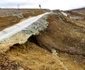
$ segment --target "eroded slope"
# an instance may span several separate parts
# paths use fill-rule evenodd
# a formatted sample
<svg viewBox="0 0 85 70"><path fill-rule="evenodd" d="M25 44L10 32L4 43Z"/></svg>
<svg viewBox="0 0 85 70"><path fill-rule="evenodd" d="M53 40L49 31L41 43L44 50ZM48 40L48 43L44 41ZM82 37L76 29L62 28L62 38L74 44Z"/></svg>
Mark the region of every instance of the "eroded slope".
<svg viewBox="0 0 85 70"><path fill-rule="evenodd" d="M36 36L36 38L37 42L41 45L39 46L43 46L49 49L50 50L53 48L59 50L63 52L67 52L73 54L80 54L85 55L85 28L79 25L76 24L78 23L71 21L62 15L56 14L58 15L49 15L48 19L49 25L46 31L41 32L40 35Z"/></svg>
<svg viewBox="0 0 85 70"><path fill-rule="evenodd" d="M51 14L49 15L47 20L49 23L49 24L48 28L40 33L39 35L30 37L26 43L24 44L20 44L22 45L17 44L13 45L5 54L3 58L0 53L1 59L2 59L6 56L9 57L4 60L0 61L0 64L2 61L4 65L7 62L3 62L8 59L9 59L11 63L10 63L11 65L12 61L17 62L23 70L85 70L85 46L84 48L85 44L85 34L84 27L79 25L72 19L61 14L61 12L57 13L59 14ZM3 65L0 66L2 68L3 68ZM10 67L9 67L9 70L12 68ZM5 70L7 70L7 68L5 68ZM13 69L11 70L15 70L17 69ZM3 70L4 70L4 69L0 69ZM43 26L43 23L42 24ZM48 51L49 50L51 51Z"/></svg>

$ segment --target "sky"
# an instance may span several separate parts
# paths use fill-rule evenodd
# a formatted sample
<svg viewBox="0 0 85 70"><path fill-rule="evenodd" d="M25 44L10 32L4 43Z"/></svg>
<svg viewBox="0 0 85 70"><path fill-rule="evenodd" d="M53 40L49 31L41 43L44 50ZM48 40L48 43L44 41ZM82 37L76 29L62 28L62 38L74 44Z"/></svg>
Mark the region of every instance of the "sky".
<svg viewBox="0 0 85 70"><path fill-rule="evenodd" d="M55 9L66 10L78 8L85 7L85 0L1 0L0 3L0 7L3 8L19 8L17 7L22 8L39 8L39 4L40 4L42 8L51 9L51 10Z"/></svg>

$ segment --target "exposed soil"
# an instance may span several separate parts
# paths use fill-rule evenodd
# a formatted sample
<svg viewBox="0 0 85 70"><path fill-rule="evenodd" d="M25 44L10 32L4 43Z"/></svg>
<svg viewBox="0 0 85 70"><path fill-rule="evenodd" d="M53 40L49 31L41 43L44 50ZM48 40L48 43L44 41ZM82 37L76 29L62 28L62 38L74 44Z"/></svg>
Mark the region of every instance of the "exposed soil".
<svg viewBox="0 0 85 70"><path fill-rule="evenodd" d="M49 15L48 18L49 25L46 31L41 32L40 34L36 36L36 38L37 42L41 45L39 46L43 46L41 47L45 46L44 47L49 49L50 51L53 47L54 48L63 52L65 52L73 54L80 54L85 55L85 46L84 48L85 44L85 29L84 31L85 27L83 27L79 25L76 24L76 22L71 21L66 18L62 15Z"/></svg>
<svg viewBox="0 0 85 70"><path fill-rule="evenodd" d="M0 54L0 70L19 70L23 69L21 65L17 62L13 60L10 60L8 56L5 54Z"/></svg>
<svg viewBox="0 0 85 70"><path fill-rule="evenodd" d="M85 70L85 38L85 32L84 27L76 24L77 21L69 18L62 15L57 14L57 15L52 14L48 16L48 20L49 24L48 29L42 32L38 35L36 36L30 37L26 43L21 45L17 44L16 44L13 46L6 52L2 54L0 54L0 70ZM23 13L24 18L18 18L14 16L7 17L9 16L4 17L5 16L4 14L4 16L0 14L2 17L0 17L0 30L2 30L7 27L11 26L19 22L23 19L31 16L35 16L44 12L45 11L35 10L35 12L37 14L32 14L33 12L29 14L28 11L29 10L22 10L21 12ZM21 10L17 11L11 10L13 11L8 11L10 12L14 11L14 13L18 13ZM85 21L80 20L83 22L84 22ZM4 12L7 14L9 13ZM59 13L61 12L59 11L58 11ZM79 22L78 24L80 24ZM81 23L83 24L85 23Z"/></svg>
<svg viewBox="0 0 85 70"><path fill-rule="evenodd" d="M23 68L27 68L27 67L33 70L67 70L65 69L70 70L85 70L85 57L84 57L80 55L81 56L77 55L71 55L66 53L62 53L58 51L56 52L59 54L55 55L57 54L53 54L45 49L40 47L33 43L28 41L28 42L22 45L15 45L11 48L10 49L7 53L6 51L6 55L8 55L10 59L15 61L19 63Z"/></svg>

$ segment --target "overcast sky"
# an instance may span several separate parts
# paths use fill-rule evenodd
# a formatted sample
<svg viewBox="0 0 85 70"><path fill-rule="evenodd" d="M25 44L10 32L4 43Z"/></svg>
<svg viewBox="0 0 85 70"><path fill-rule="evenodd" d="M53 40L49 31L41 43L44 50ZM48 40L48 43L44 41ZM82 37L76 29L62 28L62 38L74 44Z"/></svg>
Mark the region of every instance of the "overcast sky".
<svg viewBox="0 0 85 70"><path fill-rule="evenodd" d="M58 9L65 10L72 9L76 8L85 7L85 0L0 0L0 7L3 8L17 8L18 5L21 5L18 7L23 8L39 8L39 6L37 5L41 4L42 8L54 9Z"/></svg>

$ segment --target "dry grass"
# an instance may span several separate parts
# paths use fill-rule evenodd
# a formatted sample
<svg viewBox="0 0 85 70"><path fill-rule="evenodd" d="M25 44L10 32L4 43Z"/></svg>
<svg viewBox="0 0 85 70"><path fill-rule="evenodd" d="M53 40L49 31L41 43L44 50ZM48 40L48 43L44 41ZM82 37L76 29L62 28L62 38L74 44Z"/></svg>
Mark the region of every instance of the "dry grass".
<svg viewBox="0 0 85 70"><path fill-rule="evenodd" d="M18 23L19 21L20 23L21 18L13 17L15 16L11 16L9 17L1 17L0 20L0 31L3 30L3 29L13 25Z"/></svg>
<svg viewBox="0 0 85 70"><path fill-rule="evenodd" d="M2 16L0 17L0 31L8 27L13 26L14 24L16 24L21 21L21 20L30 17L39 15L45 12L43 10L39 10L39 9L33 9L33 10L28 9L28 10L23 10L24 9L20 10L17 12L17 10L14 10L12 11L8 9L8 10L3 10L4 9L0 10L0 15ZM22 15L23 17L20 18L16 16L11 15L13 12L14 14L19 14L19 13L22 13ZM7 16L8 13L10 16ZM4 12L3 14L1 14L2 12ZM5 16L4 14L6 14ZM7 12L9 12L7 13ZM2 11L3 10L3 11ZM1 11L2 11L2 12Z"/></svg>
<svg viewBox="0 0 85 70"><path fill-rule="evenodd" d="M81 13L85 15L85 8L79 8L81 9L71 10L74 12Z"/></svg>

